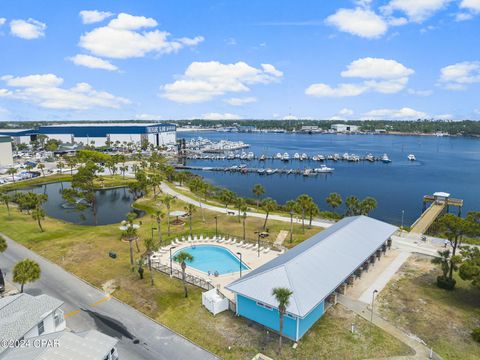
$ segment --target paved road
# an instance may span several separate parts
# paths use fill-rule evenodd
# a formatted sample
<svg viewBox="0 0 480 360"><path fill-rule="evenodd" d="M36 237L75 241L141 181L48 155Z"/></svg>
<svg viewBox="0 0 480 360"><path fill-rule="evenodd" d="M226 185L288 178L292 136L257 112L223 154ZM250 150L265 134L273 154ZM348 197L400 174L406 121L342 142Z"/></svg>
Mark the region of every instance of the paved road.
<svg viewBox="0 0 480 360"><path fill-rule="evenodd" d="M84 331L92 328L119 339L118 348L120 359L137 360L158 359L179 360L187 359L204 360L217 359L214 355L200 348L182 337L153 321L131 307L113 298L106 297L104 293L86 283L54 264L6 237L8 245L7 251L0 255L0 266L7 275L7 279L11 281L12 268L17 261L27 257L39 263L42 273L41 279L34 283L26 285L25 292L34 295L44 293L60 299L64 302L63 308L67 317L67 327L75 331ZM139 339L140 343L135 345L132 339ZM78 308L83 310L78 312Z"/></svg>
<svg viewBox="0 0 480 360"><path fill-rule="evenodd" d="M226 209L222 207L210 205L197 200L191 198L176 191L163 182L160 187L163 192L176 197L182 201L188 203L192 204L198 207L206 209L211 211L223 213L225 214L232 211L232 209ZM312 226L327 228L333 225L334 223L333 221L323 220L312 220ZM271 214L268 219L281 221L290 223L290 217L281 216L279 215ZM247 216L251 217L255 217L265 219L265 213L247 212ZM301 219L296 221L294 222L301 223ZM308 219L304 221L308 224Z"/></svg>

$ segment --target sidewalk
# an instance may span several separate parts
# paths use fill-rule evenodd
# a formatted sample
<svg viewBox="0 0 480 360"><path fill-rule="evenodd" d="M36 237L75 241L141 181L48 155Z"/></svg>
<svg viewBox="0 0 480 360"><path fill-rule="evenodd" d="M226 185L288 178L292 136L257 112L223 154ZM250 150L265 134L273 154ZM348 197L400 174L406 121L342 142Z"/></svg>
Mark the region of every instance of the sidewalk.
<svg viewBox="0 0 480 360"><path fill-rule="evenodd" d="M225 209L224 207L213 206L191 198L176 191L163 182L160 186L161 191L167 194L174 196L184 202L212 211L222 213L226 213L233 210L229 209ZM312 220L312 226L318 227L327 228L334 224L334 222L330 222L326 220ZM290 223L290 217L286 217L278 215L273 214L269 216L269 219L281 221ZM253 212L246 212L247 216L261 218L265 218L265 214L261 213Z"/></svg>
<svg viewBox="0 0 480 360"><path fill-rule="evenodd" d="M433 352L433 357L430 357L430 349L426 346L418 341L412 336L410 336L388 322L374 312L373 317L373 324L377 326L389 334L393 336L407 345L415 351L415 355L398 357L394 357L397 359L430 359L441 360L442 358L437 354ZM357 300L352 299L346 296L339 294L338 297L338 302L350 310L369 321L371 320L371 309L369 305Z"/></svg>

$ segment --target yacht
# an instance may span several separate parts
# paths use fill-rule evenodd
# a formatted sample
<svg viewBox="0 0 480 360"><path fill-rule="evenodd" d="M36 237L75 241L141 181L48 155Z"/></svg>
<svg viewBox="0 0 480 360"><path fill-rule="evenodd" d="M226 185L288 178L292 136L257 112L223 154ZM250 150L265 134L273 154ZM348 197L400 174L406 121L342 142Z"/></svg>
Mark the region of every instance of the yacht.
<svg viewBox="0 0 480 360"><path fill-rule="evenodd" d="M326 159L324 155L318 154L317 156L317 160L320 161L325 161L325 159Z"/></svg>
<svg viewBox="0 0 480 360"><path fill-rule="evenodd" d="M282 160L287 162L288 161L290 160L290 157L288 153L286 152L285 152L282 157Z"/></svg>
<svg viewBox="0 0 480 360"><path fill-rule="evenodd" d="M312 170L314 169L308 169L308 168L303 171L303 176L309 176L316 175L316 173Z"/></svg>
<svg viewBox="0 0 480 360"><path fill-rule="evenodd" d="M229 152L227 156L227 159L230 160L231 160L235 159L235 154L233 152Z"/></svg>
<svg viewBox="0 0 480 360"><path fill-rule="evenodd" d="M258 169L257 172L259 175L265 175L266 171L265 169Z"/></svg>
<svg viewBox="0 0 480 360"><path fill-rule="evenodd" d="M318 168L316 168L313 170L317 173L330 173L334 171L336 169L325 166L327 165L322 165Z"/></svg>
<svg viewBox="0 0 480 360"><path fill-rule="evenodd" d="M409 154L408 156L408 160L412 161L416 161L416 158L414 154Z"/></svg>
<svg viewBox="0 0 480 360"><path fill-rule="evenodd" d="M248 160L252 160L255 156L253 152L248 152L247 157Z"/></svg>
<svg viewBox="0 0 480 360"><path fill-rule="evenodd" d="M270 175L274 173L274 169L273 171L271 168L267 168L269 169L266 169L265 173L268 175Z"/></svg>
<svg viewBox="0 0 480 360"><path fill-rule="evenodd" d="M381 159L382 162L386 163L390 163L391 161L388 156L387 154L383 154L382 158Z"/></svg>
<svg viewBox="0 0 480 360"><path fill-rule="evenodd" d="M343 160L349 160L350 156L348 153L344 153L342 157Z"/></svg>
<svg viewBox="0 0 480 360"><path fill-rule="evenodd" d="M266 159L266 155L262 154L259 159L259 161L265 161Z"/></svg>
<svg viewBox="0 0 480 360"><path fill-rule="evenodd" d="M300 158L300 157L299 153L295 153L294 155L294 159L297 160L301 159Z"/></svg>
<svg viewBox="0 0 480 360"><path fill-rule="evenodd" d="M306 160L308 159L308 157L306 153L305 154L304 152L301 156L300 160L303 160L301 161Z"/></svg>
<svg viewBox="0 0 480 360"><path fill-rule="evenodd" d="M370 162L374 162L375 161L374 157L370 152L365 158L366 160Z"/></svg>
<svg viewBox="0 0 480 360"><path fill-rule="evenodd" d="M281 153L277 153L275 157L277 159L282 159L282 154Z"/></svg>

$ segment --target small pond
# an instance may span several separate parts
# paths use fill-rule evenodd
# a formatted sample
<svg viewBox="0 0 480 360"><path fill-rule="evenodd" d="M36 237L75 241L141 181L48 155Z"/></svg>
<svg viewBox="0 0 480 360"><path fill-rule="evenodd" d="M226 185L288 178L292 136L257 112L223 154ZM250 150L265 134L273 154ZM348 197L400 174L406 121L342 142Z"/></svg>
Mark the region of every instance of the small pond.
<svg viewBox="0 0 480 360"><path fill-rule="evenodd" d="M48 216L76 224L87 225L95 225L92 208L88 208L82 211L76 210L64 200L61 193L62 189L70 187L70 182L57 182L35 186L19 190L17 191L31 191L48 195L48 200L43 206L45 211ZM97 208L97 220L96 225L105 225L118 223L126 219L126 215L133 210L132 205L134 198L132 193L125 187L119 188L96 190ZM140 215L144 214L136 211Z"/></svg>

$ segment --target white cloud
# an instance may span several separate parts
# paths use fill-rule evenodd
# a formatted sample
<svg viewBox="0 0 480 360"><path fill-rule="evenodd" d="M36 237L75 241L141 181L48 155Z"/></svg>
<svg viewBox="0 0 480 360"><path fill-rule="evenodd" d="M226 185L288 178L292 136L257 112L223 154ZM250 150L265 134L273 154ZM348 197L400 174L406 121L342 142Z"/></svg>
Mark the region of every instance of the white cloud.
<svg viewBox="0 0 480 360"><path fill-rule="evenodd" d="M459 8L465 9L478 13L480 13L480 0L462 0L459 6L461 7Z"/></svg>
<svg viewBox="0 0 480 360"><path fill-rule="evenodd" d="M452 0L391 0L389 3L381 8L382 12L386 15L390 15L398 11L403 13L407 16L410 21L419 23L422 22L430 17L440 10L446 7Z"/></svg>
<svg viewBox="0 0 480 360"><path fill-rule="evenodd" d="M421 118L425 118L428 116L426 112L418 111L408 107L405 107L400 109L378 109L372 110L364 114L361 120L415 120Z"/></svg>
<svg viewBox="0 0 480 360"><path fill-rule="evenodd" d="M424 90L408 89L407 91L409 94L424 97L429 96L433 94L433 91L431 90Z"/></svg>
<svg viewBox="0 0 480 360"><path fill-rule="evenodd" d="M100 22L109 17L113 16L114 14L110 12L107 12L95 10L84 10L79 12L83 24L90 24Z"/></svg>
<svg viewBox="0 0 480 360"><path fill-rule="evenodd" d="M209 112L211 113L206 113L201 116L200 118L206 120L238 120L242 118L239 115L230 113L225 113Z"/></svg>
<svg viewBox="0 0 480 360"><path fill-rule="evenodd" d="M358 78L364 80L360 83L342 83L335 87L322 83L311 84L305 91L306 95L321 97L341 97L358 96L368 91L372 91L389 94L398 92L404 89L408 82L409 76L413 74L414 70L407 68L402 64L394 60L367 57L355 60L347 66L346 70L341 72L341 76L347 78Z"/></svg>
<svg viewBox="0 0 480 360"><path fill-rule="evenodd" d="M156 115L152 114L143 113L141 114L136 114L134 117L135 120L161 120L164 118L160 115Z"/></svg>
<svg viewBox="0 0 480 360"><path fill-rule="evenodd" d="M63 83L63 79L53 74L45 74L41 75L32 75L21 77L15 77L8 75L0 78L9 86L14 89L0 89L0 97L4 97L8 98L21 100L32 103L44 108L53 109L78 110L84 110L97 107L118 108L131 102L127 99L115 96L107 92L94 90L88 83L77 83L74 87L67 89L59 87Z"/></svg>
<svg viewBox="0 0 480 360"><path fill-rule="evenodd" d="M53 74L44 74L38 75L31 75L20 77L16 77L9 75L2 76L0 79L6 82L7 85L13 87L54 87L59 86L63 83L63 79Z"/></svg>
<svg viewBox="0 0 480 360"><path fill-rule="evenodd" d="M357 96L362 94L368 90L368 87L360 84L340 84L336 87L332 87L326 84L320 83L310 85L305 91L305 94L310 96L321 97L346 97Z"/></svg>
<svg viewBox="0 0 480 360"><path fill-rule="evenodd" d="M455 20L459 22L462 21L464 21L472 19L475 16L471 13L464 13L460 12L462 13L457 13L455 16Z"/></svg>
<svg viewBox="0 0 480 360"><path fill-rule="evenodd" d="M234 106L241 106L245 104L256 102L258 100L254 97L242 97L240 98L237 97L233 98L225 99L224 102Z"/></svg>
<svg viewBox="0 0 480 360"><path fill-rule="evenodd" d="M340 110L338 114L344 116L352 116L354 113L354 111L348 108L344 108Z"/></svg>
<svg viewBox="0 0 480 360"><path fill-rule="evenodd" d="M105 60L93 56L81 54L78 54L73 57L67 58L71 61L76 65L88 67L88 68L108 70L109 71L114 71L118 70L118 67Z"/></svg>
<svg viewBox="0 0 480 360"><path fill-rule="evenodd" d="M178 39L169 40L170 35L167 31L154 30L148 31L144 28L153 28L158 25L155 19L142 16L135 16L125 13L121 13L106 26L96 28L82 35L80 39L79 46L89 51L95 55L110 58L123 58L142 57L149 53L164 54L174 53L187 46L193 46L203 41L203 37L199 36L192 38L183 37Z"/></svg>
<svg viewBox="0 0 480 360"><path fill-rule="evenodd" d="M277 70L273 65L267 64L262 64L262 69L253 67L244 62L239 62L232 64L223 64L217 61L212 61L208 62L194 62L189 65L184 74L180 79L161 87L162 91L161 96L175 102L184 103L201 103L223 95L227 93L238 93L250 91L249 85L258 84L267 84L277 81L283 76L282 72Z"/></svg>
<svg viewBox="0 0 480 360"><path fill-rule="evenodd" d="M443 67L440 72L440 77L438 81L440 85L448 89L455 90L464 90L467 84L480 83L480 61L466 61Z"/></svg>
<svg viewBox="0 0 480 360"><path fill-rule="evenodd" d="M47 26L43 23L33 19L29 18L28 20L20 20L22 19L14 20L10 21L10 28L11 34L15 36L20 38L29 40L36 39L45 35L44 33Z"/></svg>
<svg viewBox="0 0 480 360"><path fill-rule="evenodd" d="M388 26L384 19L369 9L359 7L355 9L339 9L335 14L331 15L326 19L326 23L334 26L338 28L338 30L362 37L371 39L380 37L385 34L388 29Z"/></svg>
<svg viewBox="0 0 480 360"><path fill-rule="evenodd" d="M6 18L0 18L0 26L4 25L6 22Z"/></svg>

